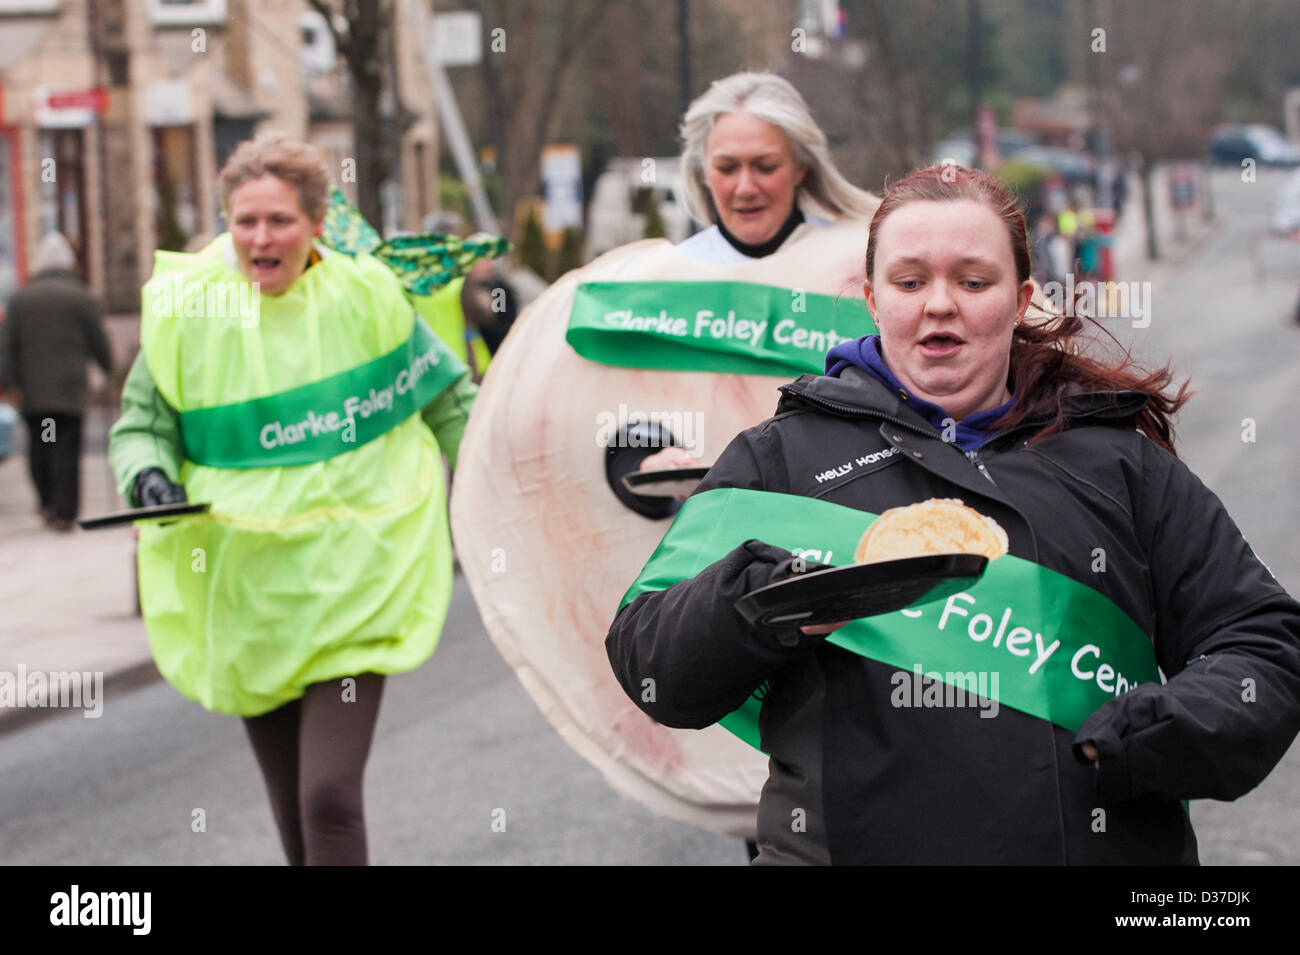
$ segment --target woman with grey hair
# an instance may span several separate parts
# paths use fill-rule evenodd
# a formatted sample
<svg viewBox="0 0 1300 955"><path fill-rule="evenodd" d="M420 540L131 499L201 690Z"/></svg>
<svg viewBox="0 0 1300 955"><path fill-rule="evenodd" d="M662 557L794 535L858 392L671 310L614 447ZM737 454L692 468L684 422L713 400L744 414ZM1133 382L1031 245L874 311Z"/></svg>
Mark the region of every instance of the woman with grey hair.
<svg viewBox="0 0 1300 955"><path fill-rule="evenodd" d="M825 134L813 118L803 97L786 79L769 72L742 72L715 81L689 107L681 125L684 203L691 219L708 227L680 243L676 249L710 265L728 266L766 257L810 230L825 227L834 218L861 218L865 227L881 200L848 182L833 163ZM649 456L641 465L642 470L692 466L696 463L679 448L670 447Z"/></svg>
<svg viewBox="0 0 1300 955"><path fill-rule="evenodd" d="M718 79L690 105L681 125L685 209L693 220L708 226L678 245L677 250L711 266L734 266L769 256L836 219L861 219L862 235L881 200L848 182L836 167L830 155L826 135L813 118L803 97L788 81L770 72L744 72ZM637 468L642 471L692 467L698 463L682 447L670 446L645 456ZM755 842L746 841L751 860L758 854ZM791 267L776 265L776 274Z"/></svg>
<svg viewBox="0 0 1300 955"><path fill-rule="evenodd" d="M779 249L801 226L815 228L841 216L869 220L880 200L849 183L832 163L825 134L812 117L804 99L788 81L772 73L748 72L721 78L691 104L681 126L685 205L692 219L709 227L680 244L679 249L702 261L723 266L765 256Z"/></svg>

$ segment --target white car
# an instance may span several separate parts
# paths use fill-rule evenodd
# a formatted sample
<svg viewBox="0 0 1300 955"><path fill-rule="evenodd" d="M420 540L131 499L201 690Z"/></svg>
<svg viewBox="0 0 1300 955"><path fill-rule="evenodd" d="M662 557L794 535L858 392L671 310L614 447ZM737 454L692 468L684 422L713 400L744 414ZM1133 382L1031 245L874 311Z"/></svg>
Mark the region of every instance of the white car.
<svg viewBox="0 0 1300 955"><path fill-rule="evenodd" d="M615 248L642 239L645 227L644 203L649 195L656 201L666 238L673 243L681 242L691 234L690 221L680 200L682 185L681 161L678 157L648 158L619 158L611 159L595 183L588 212L587 241L593 257Z"/></svg>
<svg viewBox="0 0 1300 955"><path fill-rule="evenodd" d="M1209 154L1212 161L1220 165L1238 165L1247 158L1253 159L1263 166L1294 166L1300 163L1300 147L1289 141L1275 128L1259 124L1243 125L1224 125L1215 128L1209 144Z"/></svg>

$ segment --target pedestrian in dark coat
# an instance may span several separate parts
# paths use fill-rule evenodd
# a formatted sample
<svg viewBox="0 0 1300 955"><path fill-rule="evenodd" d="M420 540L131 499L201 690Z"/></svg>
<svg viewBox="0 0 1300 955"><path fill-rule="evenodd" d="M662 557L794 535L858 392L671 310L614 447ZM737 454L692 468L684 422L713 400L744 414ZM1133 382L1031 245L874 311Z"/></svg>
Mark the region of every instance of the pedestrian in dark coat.
<svg viewBox="0 0 1300 955"><path fill-rule="evenodd" d="M92 359L111 376L113 364L99 305L84 282L75 273L76 258L64 236L51 231L39 244L32 277L10 300L0 348L0 386L13 393L27 424L29 467L38 498L38 510L49 526L59 531L70 531L79 511L81 438L87 391L86 364Z"/></svg>

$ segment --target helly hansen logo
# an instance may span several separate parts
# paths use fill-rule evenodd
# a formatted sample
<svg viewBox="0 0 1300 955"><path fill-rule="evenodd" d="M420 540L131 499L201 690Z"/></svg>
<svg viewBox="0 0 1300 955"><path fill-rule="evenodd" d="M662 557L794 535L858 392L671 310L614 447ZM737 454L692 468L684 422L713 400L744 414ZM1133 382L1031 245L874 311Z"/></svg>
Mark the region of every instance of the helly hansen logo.
<svg viewBox="0 0 1300 955"><path fill-rule="evenodd" d="M816 481L820 484L836 479L852 472L856 468L867 468L900 453L898 448L892 447L860 456L845 462L837 467L830 468L814 475Z"/></svg>

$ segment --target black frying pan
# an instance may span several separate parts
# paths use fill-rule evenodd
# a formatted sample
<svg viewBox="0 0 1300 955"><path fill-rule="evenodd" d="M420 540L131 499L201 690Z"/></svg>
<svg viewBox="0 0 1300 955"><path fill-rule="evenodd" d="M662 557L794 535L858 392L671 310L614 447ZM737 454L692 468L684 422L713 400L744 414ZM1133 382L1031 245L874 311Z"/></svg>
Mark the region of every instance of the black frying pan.
<svg viewBox="0 0 1300 955"><path fill-rule="evenodd" d="M97 517L78 520L79 526L86 530L92 530L134 523L138 520L177 517L207 512L211 506L211 502L183 502L178 504L170 504L136 508L112 513Z"/></svg>
<svg viewBox="0 0 1300 955"><path fill-rule="evenodd" d="M806 626L835 623L888 613L947 597L968 587L981 577L988 563L987 557L970 553L921 556L810 572L752 591L738 600L735 606L753 626Z"/></svg>

